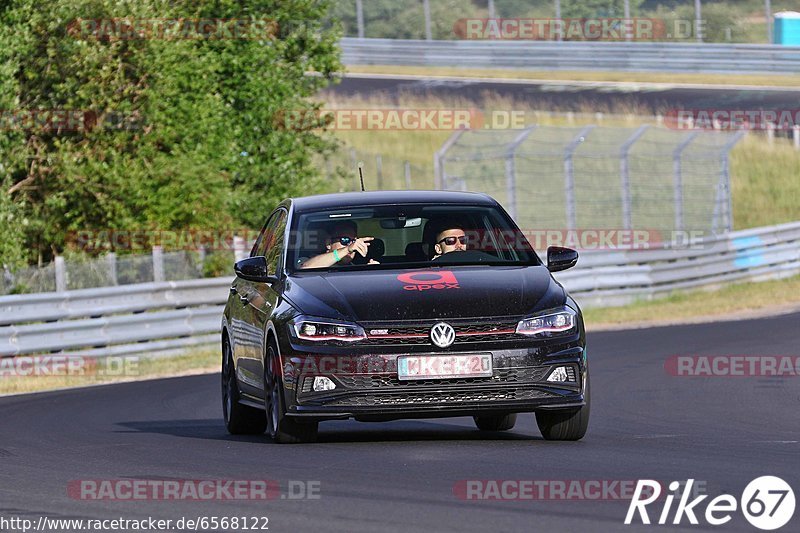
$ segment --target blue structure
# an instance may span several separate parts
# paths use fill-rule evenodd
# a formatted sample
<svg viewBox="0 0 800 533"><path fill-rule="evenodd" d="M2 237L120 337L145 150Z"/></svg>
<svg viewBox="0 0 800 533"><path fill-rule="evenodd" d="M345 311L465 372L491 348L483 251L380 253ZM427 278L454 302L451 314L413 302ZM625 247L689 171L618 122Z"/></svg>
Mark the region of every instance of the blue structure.
<svg viewBox="0 0 800 533"><path fill-rule="evenodd" d="M778 44L792 46L800 46L800 13L787 11L776 13L774 17L774 44Z"/></svg>

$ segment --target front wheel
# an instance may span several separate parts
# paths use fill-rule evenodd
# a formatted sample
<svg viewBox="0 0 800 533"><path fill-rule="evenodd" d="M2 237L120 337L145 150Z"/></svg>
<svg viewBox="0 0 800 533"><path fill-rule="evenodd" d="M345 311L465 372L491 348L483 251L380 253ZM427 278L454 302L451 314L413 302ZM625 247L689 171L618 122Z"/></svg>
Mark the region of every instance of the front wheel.
<svg viewBox="0 0 800 533"><path fill-rule="evenodd" d="M543 436L547 440L552 440L575 441L582 439L587 431L590 412L590 395L588 369L585 379L584 391L585 405L576 410L562 411L558 410L552 411L537 411L536 416L537 424Z"/></svg>
<svg viewBox="0 0 800 533"><path fill-rule="evenodd" d="M271 342L268 347L264 366L265 374L264 378L265 392L266 425L271 438L277 443L308 443L316 441L318 432L318 422L298 422L286 416L283 395L283 387L280 375L280 364L274 344Z"/></svg>
<svg viewBox="0 0 800 533"><path fill-rule="evenodd" d="M223 343L221 377L223 412L225 424L229 434L262 434L266 429L267 424L262 410L239 403L240 395L230 343L226 339Z"/></svg>

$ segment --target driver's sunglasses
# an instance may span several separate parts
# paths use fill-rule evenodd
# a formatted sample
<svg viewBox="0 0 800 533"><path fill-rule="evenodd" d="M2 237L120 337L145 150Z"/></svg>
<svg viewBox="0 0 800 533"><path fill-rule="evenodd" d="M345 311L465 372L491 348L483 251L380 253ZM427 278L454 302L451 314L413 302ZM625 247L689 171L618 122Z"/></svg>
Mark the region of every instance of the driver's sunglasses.
<svg viewBox="0 0 800 533"><path fill-rule="evenodd" d="M334 241L338 241L341 245L346 246L347 246L354 241L356 239L348 236L340 236L342 237L335 238Z"/></svg>
<svg viewBox="0 0 800 533"><path fill-rule="evenodd" d="M438 245L443 242L448 246L452 246L456 244L456 241L463 245L466 245L468 240L466 235L459 236L453 236L447 237L437 242Z"/></svg>

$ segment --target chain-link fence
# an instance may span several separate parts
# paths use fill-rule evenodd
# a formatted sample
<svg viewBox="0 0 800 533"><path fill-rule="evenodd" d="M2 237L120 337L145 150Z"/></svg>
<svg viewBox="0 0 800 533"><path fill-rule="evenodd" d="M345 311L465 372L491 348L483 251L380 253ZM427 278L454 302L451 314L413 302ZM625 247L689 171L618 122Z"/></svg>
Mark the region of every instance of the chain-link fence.
<svg viewBox="0 0 800 533"><path fill-rule="evenodd" d="M485 192L500 201L522 228L567 229L624 229L643 228L667 231L697 231L716 234L730 231L733 225L728 155L743 134L692 131L681 132L643 125L639 128L589 126L582 127L531 126L522 130L465 130L454 133L435 156L437 188Z"/></svg>
<svg viewBox="0 0 800 533"><path fill-rule="evenodd" d="M0 279L0 295L19 293L34 293L81 289L161 281L176 281L223 275L228 272L232 277L235 249L214 252L210 255L203 250L183 250L164 252L155 247L152 254L118 255L112 253L98 257L57 257L52 263L39 267L27 267L14 271L4 270ZM247 243L242 243L239 247L244 249Z"/></svg>
<svg viewBox="0 0 800 533"><path fill-rule="evenodd" d="M535 21L539 24L559 20L564 20L563 40L592 39L592 31L584 38L569 30L571 21L601 20L619 26L626 19L648 20L666 29L649 40L727 43L773 43L774 14L782 11L798 9L796 0L742 0L722 2L703 0L650 0L643 2L624 0L612 0L587 4L584 0L339 0L334 3L331 16L342 22L345 37L444 40L464 38L463 32L458 29L470 20L504 19L513 21L519 19ZM619 38L624 39L624 32L618 27L611 26ZM496 38L497 33L490 33L489 38ZM640 40L640 36L634 35L633 40Z"/></svg>
<svg viewBox="0 0 800 533"><path fill-rule="evenodd" d="M362 152L350 147L343 147L325 161L318 161L317 166L321 174L327 177L338 192L357 191L361 189L360 180L358 172L358 164L362 166L365 190L392 190L429 189L433 186L429 169L425 169L406 160L388 155ZM337 170L342 173L337 175Z"/></svg>

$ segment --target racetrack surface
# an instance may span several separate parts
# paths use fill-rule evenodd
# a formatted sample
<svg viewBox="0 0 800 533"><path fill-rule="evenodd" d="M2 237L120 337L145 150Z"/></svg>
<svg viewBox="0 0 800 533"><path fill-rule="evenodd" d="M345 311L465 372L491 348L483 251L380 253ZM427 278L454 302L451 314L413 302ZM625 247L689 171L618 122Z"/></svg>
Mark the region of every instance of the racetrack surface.
<svg viewBox="0 0 800 533"><path fill-rule="evenodd" d="M384 101L396 101L401 95L421 97L431 96L445 99L454 98L479 102L488 94L496 97L509 98L524 103L527 108L540 109L558 109L562 111L580 111L603 108L623 110L617 112L664 113L672 109L731 110L797 110L800 90L790 87L737 87L635 83L519 80L502 80L413 76L365 74L347 74L340 83L325 89L336 96L375 98L379 96Z"/></svg>
<svg viewBox="0 0 800 533"><path fill-rule="evenodd" d="M520 415L516 428L507 433L481 434L467 418L365 424L352 421L327 422L320 425L320 442L306 445L274 445L265 438L228 436L222 424L218 375L206 375L97 387L0 399L0 517L172 518L207 516L269 516L269 531L588 531L677 530L756 531L738 511L726 526L654 526L624 527L627 501L465 501L454 496L453 487L460 480L634 480L646 477L664 481L695 479L704 481L711 497L727 492L738 499L749 481L763 475L778 475L800 491L800 380L796 377L766 378L674 378L663 369L670 355L797 355L799 314L747 321L594 333L588 339L592 386L592 418L586 439L576 443L544 442L531 415ZM288 480L319 480L319 500L223 501L84 501L66 496L69 480L126 478L173 479L273 479L285 486ZM782 531L800 531L800 510ZM660 503L650 514L655 521L662 510Z"/></svg>

